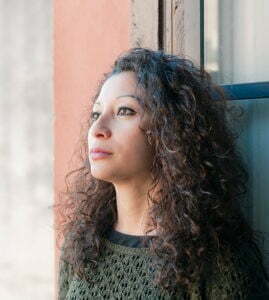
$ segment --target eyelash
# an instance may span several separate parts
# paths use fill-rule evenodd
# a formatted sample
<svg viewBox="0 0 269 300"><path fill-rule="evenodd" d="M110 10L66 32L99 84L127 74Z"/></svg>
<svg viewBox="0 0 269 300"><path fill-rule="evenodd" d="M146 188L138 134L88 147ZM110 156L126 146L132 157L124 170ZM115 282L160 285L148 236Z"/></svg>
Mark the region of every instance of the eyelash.
<svg viewBox="0 0 269 300"><path fill-rule="evenodd" d="M132 112L132 113L126 115L134 115L135 113L135 111L127 107L126 107L123 106L119 108L119 112L122 108L124 110L128 110ZM94 119L95 121L94 116L96 113L99 117L100 113L96 112L92 112L91 114L91 118L93 121Z"/></svg>

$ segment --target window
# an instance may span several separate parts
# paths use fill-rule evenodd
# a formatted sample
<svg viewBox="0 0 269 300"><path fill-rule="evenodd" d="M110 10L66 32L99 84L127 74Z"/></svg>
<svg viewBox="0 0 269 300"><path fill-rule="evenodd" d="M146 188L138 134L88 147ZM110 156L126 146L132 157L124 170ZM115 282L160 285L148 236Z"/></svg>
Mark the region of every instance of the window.
<svg viewBox="0 0 269 300"><path fill-rule="evenodd" d="M238 1L228 0L223 1L217 0L204 0L204 43L200 46L204 48L204 63L205 67L212 75L216 82L223 84L255 82L268 81L269 59L268 51L269 47L269 39L265 37L269 31L269 1L265 0L254 1L252 0L236 0Z"/></svg>

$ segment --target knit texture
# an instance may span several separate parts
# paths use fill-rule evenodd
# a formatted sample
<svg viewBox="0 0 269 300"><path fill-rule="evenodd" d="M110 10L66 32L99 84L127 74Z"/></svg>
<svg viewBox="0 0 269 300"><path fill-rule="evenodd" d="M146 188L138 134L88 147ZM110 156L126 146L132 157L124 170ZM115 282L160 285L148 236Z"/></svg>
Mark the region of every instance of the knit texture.
<svg viewBox="0 0 269 300"><path fill-rule="evenodd" d="M169 293L160 287L155 285L153 281L153 271L149 249L144 247L140 248L127 247L122 245L111 242L107 239L103 239L104 245L97 269L93 272L89 266L86 270L88 274L92 275L96 281L94 284L79 278L72 273L72 268L70 264L60 258L60 266L58 288L58 300L116 299L142 299L161 300L176 299L181 300L185 299L196 300L243 300L269 299L269 294L264 279L260 270L255 268L255 261L248 256L249 253L247 248L243 251L242 255L236 257L234 261L226 265L220 270L216 267L205 280L203 287L199 284L194 284L187 297L180 288L173 293Z"/></svg>

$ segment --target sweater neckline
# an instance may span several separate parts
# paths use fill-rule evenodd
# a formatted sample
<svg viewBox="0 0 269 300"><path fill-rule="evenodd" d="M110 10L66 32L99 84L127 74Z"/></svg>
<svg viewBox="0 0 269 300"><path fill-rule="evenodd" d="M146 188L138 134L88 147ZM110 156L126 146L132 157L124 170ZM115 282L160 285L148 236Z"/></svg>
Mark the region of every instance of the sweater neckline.
<svg viewBox="0 0 269 300"><path fill-rule="evenodd" d="M119 237L125 237L129 238L140 239L150 237L152 237L152 235L136 235L124 233L114 229L115 228L111 228L110 231L110 232Z"/></svg>
<svg viewBox="0 0 269 300"><path fill-rule="evenodd" d="M106 246L110 249L121 254L131 254L148 255L149 253L149 247L133 247L127 246L110 241L109 239L105 237L103 240Z"/></svg>
<svg viewBox="0 0 269 300"><path fill-rule="evenodd" d="M104 234L103 238L107 246L111 249L118 252L132 254L144 253L148 253L148 247L149 249L148 243L151 237L154 237L151 235L137 235L127 234L116 230L112 228L111 228ZM142 243L145 239L147 241L146 246Z"/></svg>

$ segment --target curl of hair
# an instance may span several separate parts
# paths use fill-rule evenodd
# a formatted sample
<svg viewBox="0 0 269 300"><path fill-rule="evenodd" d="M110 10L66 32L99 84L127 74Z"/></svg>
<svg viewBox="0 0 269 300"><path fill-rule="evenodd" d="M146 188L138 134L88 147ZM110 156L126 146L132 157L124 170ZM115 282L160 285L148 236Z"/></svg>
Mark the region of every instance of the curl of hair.
<svg viewBox="0 0 269 300"><path fill-rule="evenodd" d="M224 262L231 249L239 249L241 244L246 242L254 248L261 262L262 254L258 247L258 233L251 228L241 210L247 199L248 173L243 159L235 143L238 135L229 122L239 116L235 107L228 100L223 90L212 82L210 75L204 70L195 66L189 59L146 48L132 48L118 57L109 73L105 73L92 100L92 104L97 97L104 82L110 77L121 72L130 71L136 74L138 88L142 88L147 93L141 103L143 110L149 114L150 120L147 128L140 128L151 132L151 142L154 152L154 157L151 171L153 180L152 188L161 182L160 200L155 199L148 193L151 204L149 214L154 228L158 230L157 235L151 240L150 247L157 269L155 281L168 290L178 285L188 288L194 281L203 276L206 269L215 256L220 254ZM88 157L87 134L92 121L89 119L91 108L90 104L86 109L86 120L82 124L80 138L74 154L79 160L80 166L66 174L66 190L59 195L64 198L55 207L59 214L58 239L65 237L65 247L62 258L71 263L75 273L90 280L85 273L85 261L92 264L93 269L98 263L98 259L102 249L102 234L117 221L116 196L113 184L95 178L91 175Z"/></svg>

